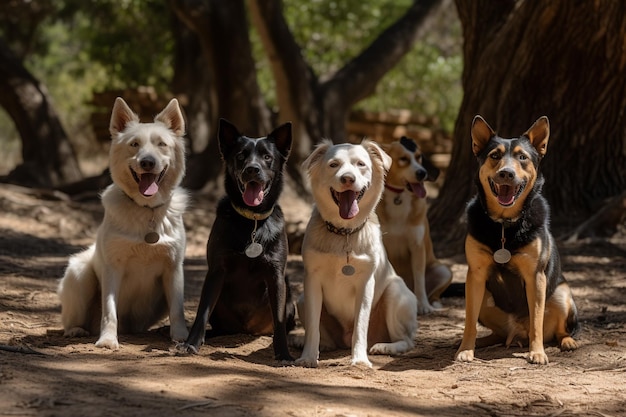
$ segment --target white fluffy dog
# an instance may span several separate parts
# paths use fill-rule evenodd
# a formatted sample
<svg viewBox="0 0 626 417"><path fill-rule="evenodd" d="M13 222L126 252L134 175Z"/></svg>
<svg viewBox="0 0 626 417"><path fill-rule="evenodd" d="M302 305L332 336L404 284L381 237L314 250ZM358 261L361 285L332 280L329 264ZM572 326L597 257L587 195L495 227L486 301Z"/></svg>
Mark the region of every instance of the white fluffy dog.
<svg viewBox="0 0 626 417"><path fill-rule="evenodd" d="M352 365L359 364L372 367L367 351L373 354L399 354L412 348L417 327L417 299L390 265L382 241L380 227L374 210L382 195L385 174L391 163L390 157L374 142L365 140L361 145L342 144L333 146L331 141L322 142L302 165L310 178L312 191L316 204L306 230L302 250L306 276L304 282L303 304L299 303L299 313L305 328L303 353L296 363L308 367L317 367L320 347L327 349L352 347Z"/></svg>
<svg viewBox="0 0 626 417"><path fill-rule="evenodd" d="M66 272L59 285L58 292L62 306L62 321L66 337L99 334L96 346L115 350L119 348L118 333L140 332L146 330L169 313L171 338L184 341L188 333L183 312L184 290L183 264L186 239L182 216L187 204L187 195L179 186L185 171L184 140L185 124L178 102L175 98L155 118L153 123L140 123L138 117L121 98L116 98L110 123L112 139L109 164L113 183L103 193L104 218L98 230L95 243L86 250L71 257Z"/></svg>

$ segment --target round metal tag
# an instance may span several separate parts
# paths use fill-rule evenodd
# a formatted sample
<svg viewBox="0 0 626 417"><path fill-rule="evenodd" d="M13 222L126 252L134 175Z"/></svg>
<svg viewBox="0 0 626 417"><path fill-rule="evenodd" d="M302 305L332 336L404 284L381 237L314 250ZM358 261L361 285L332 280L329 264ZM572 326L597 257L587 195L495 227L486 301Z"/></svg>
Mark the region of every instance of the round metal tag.
<svg viewBox="0 0 626 417"><path fill-rule="evenodd" d="M347 264L342 267L342 273L347 276L349 276L354 275L355 271L355 268L351 265Z"/></svg>
<svg viewBox="0 0 626 417"><path fill-rule="evenodd" d="M148 232L144 237L144 241L149 244L154 244L158 242L160 238L159 234L153 231L152 232Z"/></svg>
<svg viewBox="0 0 626 417"><path fill-rule="evenodd" d="M263 246L257 242L253 242L245 248L245 254L250 258L255 258L262 254L263 250Z"/></svg>
<svg viewBox="0 0 626 417"><path fill-rule="evenodd" d="M493 254L493 257L494 261L500 264L504 264L510 261L511 257L511 254L509 250L503 248L498 250Z"/></svg>

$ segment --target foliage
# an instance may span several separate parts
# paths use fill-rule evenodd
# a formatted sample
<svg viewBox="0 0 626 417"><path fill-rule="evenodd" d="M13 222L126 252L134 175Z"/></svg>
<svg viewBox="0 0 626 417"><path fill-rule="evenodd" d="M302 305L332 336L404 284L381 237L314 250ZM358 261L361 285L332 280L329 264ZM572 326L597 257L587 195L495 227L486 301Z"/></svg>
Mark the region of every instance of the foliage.
<svg viewBox="0 0 626 417"><path fill-rule="evenodd" d="M163 0L63 0L32 2L25 0L9 0L10 6L0 16L0 33L23 58L25 66L48 87L64 125L74 143L89 147L94 142L87 139L90 109L88 105L93 91L151 85L161 92L168 90L173 73L174 38L170 29L173 16ZM376 95L359 103L359 107L374 110L386 110L392 108L406 108L429 115L439 116L447 130L451 131L461 97L460 76L461 72L460 27L452 3L446 1L446 6L425 36L395 69L380 82ZM405 12L412 0L313 0L304 2L297 0L284 0L284 11L291 29L307 61L321 79L335 71L356 55ZM251 32L258 69L258 80L269 104L275 103L275 92L267 58L255 34ZM0 139L16 134L5 122L6 115L0 113Z"/></svg>
<svg viewBox="0 0 626 417"><path fill-rule="evenodd" d="M409 109L418 113L438 117L446 131L452 132L462 95L460 79L462 70L460 26L453 3L444 1L444 5L430 20L430 26L423 39L419 40L412 51L391 71L379 83L376 94L358 104L359 108L375 111L383 111L391 109ZM314 0L306 2L295 0L284 0L284 14L306 60L320 79L336 71L370 44L383 30L394 22L408 9L413 0L372 0L365 2L358 0ZM259 69L258 78L267 100L271 105L275 105L275 94L268 63L256 34L252 33L252 37Z"/></svg>

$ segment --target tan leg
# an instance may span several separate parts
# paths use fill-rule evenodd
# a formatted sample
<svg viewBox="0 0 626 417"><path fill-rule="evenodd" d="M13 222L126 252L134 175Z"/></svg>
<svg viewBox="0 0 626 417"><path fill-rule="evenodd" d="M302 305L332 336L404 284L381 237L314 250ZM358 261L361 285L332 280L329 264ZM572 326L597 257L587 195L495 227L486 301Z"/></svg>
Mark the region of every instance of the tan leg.
<svg viewBox="0 0 626 417"><path fill-rule="evenodd" d="M529 333L529 362L536 364L548 364L548 358L544 350L543 335L543 324L545 311L546 275L542 272L537 272L535 280L526 281L526 291L529 307L530 326Z"/></svg>
<svg viewBox="0 0 626 417"><path fill-rule="evenodd" d="M466 306L465 328L461 344L455 356L455 360L466 362L474 360L474 353L477 331L476 327L486 288L488 266L491 262L483 246L469 235L466 240L465 249L468 262L468 271L465 290Z"/></svg>

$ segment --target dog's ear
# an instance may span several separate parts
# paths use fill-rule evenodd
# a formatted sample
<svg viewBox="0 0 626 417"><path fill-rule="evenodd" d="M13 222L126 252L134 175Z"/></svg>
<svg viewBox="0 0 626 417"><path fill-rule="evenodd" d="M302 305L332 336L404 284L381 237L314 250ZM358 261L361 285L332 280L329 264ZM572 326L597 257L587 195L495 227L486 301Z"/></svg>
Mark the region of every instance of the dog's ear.
<svg viewBox="0 0 626 417"><path fill-rule="evenodd" d="M484 147L493 136L495 136L495 132L489 125L480 115L476 115L473 120L471 130L472 146L472 150L475 156L478 156Z"/></svg>
<svg viewBox="0 0 626 417"><path fill-rule="evenodd" d="M367 150L371 157L373 161L379 161L382 165L385 172L388 172L391 167L392 163L392 159L376 142L369 140L365 140L362 144Z"/></svg>
<svg viewBox="0 0 626 417"><path fill-rule="evenodd" d="M331 146L333 145L332 141L328 139L324 139L317 145L313 152L302 164L302 169L309 173L312 171L313 167L317 166L319 162L323 157Z"/></svg>
<svg viewBox="0 0 626 417"><path fill-rule="evenodd" d="M549 122L548 118L546 116L542 116L522 135L528 137L530 141L533 146L537 151L541 157L545 156L550 133Z"/></svg>
<svg viewBox="0 0 626 417"><path fill-rule="evenodd" d="M426 181L435 181L438 177L440 173L440 170L431 162L429 158L428 158L424 155L422 155L422 161L421 165L426 169L427 173Z"/></svg>
<svg viewBox="0 0 626 417"><path fill-rule="evenodd" d="M238 130L232 123L225 119L220 118L218 128L218 143L220 152L224 158L229 154L237 139L242 136Z"/></svg>
<svg viewBox="0 0 626 417"><path fill-rule="evenodd" d="M286 161L290 153L292 142L292 126L291 122L287 122L273 130L267 137L273 138L278 149L280 153Z"/></svg>
<svg viewBox="0 0 626 417"><path fill-rule="evenodd" d="M125 130L127 126L130 122L139 122L139 117L135 114L121 97L117 97L114 103L110 123L109 130L113 138L119 133Z"/></svg>
<svg viewBox="0 0 626 417"><path fill-rule="evenodd" d="M154 119L155 122L160 122L164 124L167 128L173 131L176 136L180 137L184 136L185 132L185 123L184 118L178 101L176 98L172 98L168 104Z"/></svg>

